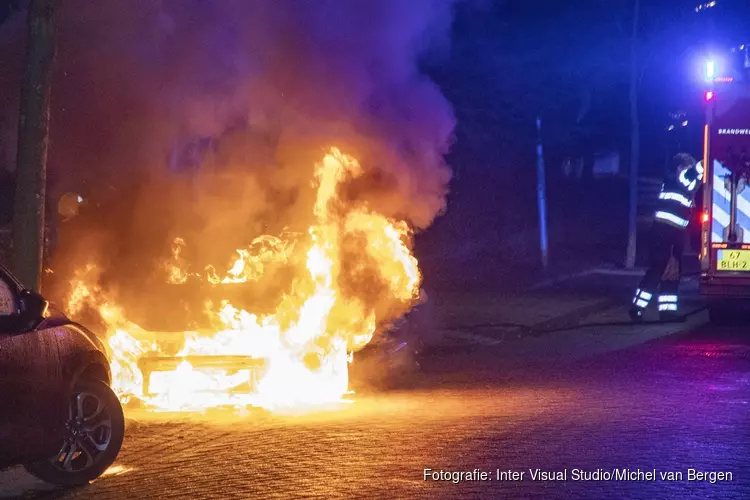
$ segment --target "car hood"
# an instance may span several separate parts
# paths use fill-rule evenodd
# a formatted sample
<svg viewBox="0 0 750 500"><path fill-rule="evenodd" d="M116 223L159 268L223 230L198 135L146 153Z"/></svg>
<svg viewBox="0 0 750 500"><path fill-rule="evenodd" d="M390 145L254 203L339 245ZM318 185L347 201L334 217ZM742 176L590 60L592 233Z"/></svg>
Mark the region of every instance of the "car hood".
<svg viewBox="0 0 750 500"><path fill-rule="evenodd" d="M99 337L86 327L78 323L73 321L69 318L61 311L53 306L50 306L48 310L46 318L37 325L36 330L40 330L49 328L53 328L66 325L70 325L74 327L87 337L97 348L99 350L105 353L107 352L103 342Z"/></svg>

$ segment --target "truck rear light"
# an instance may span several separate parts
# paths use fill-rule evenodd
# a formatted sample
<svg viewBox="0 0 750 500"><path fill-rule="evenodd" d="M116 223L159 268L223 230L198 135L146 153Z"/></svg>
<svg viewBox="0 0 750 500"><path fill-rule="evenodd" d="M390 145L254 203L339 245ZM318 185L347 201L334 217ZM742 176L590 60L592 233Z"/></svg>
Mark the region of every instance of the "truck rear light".
<svg viewBox="0 0 750 500"><path fill-rule="evenodd" d="M701 215L701 222L704 223L708 222L710 218L708 211L704 211Z"/></svg>
<svg viewBox="0 0 750 500"><path fill-rule="evenodd" d="M715 93L712 91L706 91L705 94L705 100L708 102L712 101L715 97Z"/></svg>

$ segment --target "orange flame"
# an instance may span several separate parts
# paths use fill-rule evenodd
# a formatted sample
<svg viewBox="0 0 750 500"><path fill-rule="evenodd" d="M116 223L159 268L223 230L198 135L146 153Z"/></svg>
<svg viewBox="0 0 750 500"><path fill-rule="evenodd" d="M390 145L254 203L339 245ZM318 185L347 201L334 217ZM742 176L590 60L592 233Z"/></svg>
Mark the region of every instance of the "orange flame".
<svg viewBox="0 0 750 500"><path fill-rule="evenodd" d="M187 265L185 259L180 256L185 247L185 241L181 238L177 237L173 242L171 249L172 255L172 259L165 263L165 268L168 274L167 282L174 284L182 284L187 281L189 274L187 271Z"/></svg>
<svg viewBox="0 0 750 500"><path fill-rule="evenodd" d="M288 261L294 241L284 241L279 238L268 235L263 235L254 239L247 249L236 249L237 256L223 278L219 277L214 267L209 265L206 269L207 280L212 284L244 283L248 281L255 281L263 276L266 264L273 263L282 263Z"/></svg>
<svg viewBox="0 0 750 500"><path fill-rule="evenodd" d="M266 235L255 239L247 249L237 250L237 257L222 278L210 267L205 278L210 284L239 283L260 278L269 262L290 263L295 255L304 255L305 264L271 315L259 316L224 301L217 308L207 307L215 327L211 332L184 332L179 335L180 350L174 355L168 356L165 336L144 330L126 319L125 312L109 302L92 282L97 268L91 264L74 277L67 310L75 316L85 305L96 308L107 326L114 388L123 401L135 396L154 409L183 410L229 405L252 404L279 411L339 402L348 389L348 366L353 354L371 341L377 327L405 313L419 296L420 274L417 261L410 251L411 230L405 222L392 220L369 210L365 203L347 205L338 198L339 185L364 173L359 161L333 148L316 167L317 196L313 209L315 221L303 239L283 239ZM178 237L172 247L172 258L165 264L169 283L184 283L191 274L181 254L186 244ZM196 366L201 360L226 358L262 361L262 368L242 365L233 368ZM144 372L145 362L169 356L176 363L164 371Z"/></svg>

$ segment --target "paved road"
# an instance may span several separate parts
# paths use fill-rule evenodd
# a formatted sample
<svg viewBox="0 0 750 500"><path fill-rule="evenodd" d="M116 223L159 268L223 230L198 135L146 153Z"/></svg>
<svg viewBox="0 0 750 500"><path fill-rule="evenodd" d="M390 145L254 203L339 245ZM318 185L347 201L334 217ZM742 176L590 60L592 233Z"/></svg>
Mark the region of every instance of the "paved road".
<svg viewBox="0 0 750 500"><path fill-rule="evenodd" d="M28 498L95 499L196 498L458 498L676 498L750 498L750 336L741 329L717 330L702 326L699 318L687 326L689 333L668 336L624 350L605 353L591 347L592 357L572 359L566 354L542 363L509 363L504 344L479 346L472 351L439 353L425 361L424 371L414 382L413 389L379 394L361 394L357 402L336 413L300 418L281 418L260 414L241 417L174 418L167 422L149 422L141 418L130 430L114 473L74 492L49 490L18 469L0 473L0 496L22 495ZM657 472L656 481L574 481L575 469L589 472L625 469ZM453 472L470 471L486 472L492 480L459 482L424 480L424 469ZM732 481L689 481L688 470L732 473ZM555 472L567 471L567 481L533 481L529 468ZM523 472L523 480L497 480L497 470ZM605 334L613 339L637 335L633 328ZM659 474L681 471L682 481L662 481ZM552 333L546 349L555 350Z"/></svg>

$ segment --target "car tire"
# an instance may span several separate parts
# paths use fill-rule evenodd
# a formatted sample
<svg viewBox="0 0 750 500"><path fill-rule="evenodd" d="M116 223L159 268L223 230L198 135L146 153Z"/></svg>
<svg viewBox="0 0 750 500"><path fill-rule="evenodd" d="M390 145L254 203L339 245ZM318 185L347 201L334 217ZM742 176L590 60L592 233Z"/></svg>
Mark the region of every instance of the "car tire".
<svg viewBox="0 0 750 500"><path fill-rule="evenodd" d="M122 407L116 395L108 385L98 380L85 379L76 383L69 399L68 408L69 419L66 423L66 436L59 452L49 459L25 465L27 471L43 481L60 486L77 486L86 484L102 475L114 462L120 450L124 437L125 423Z"/></svg>

